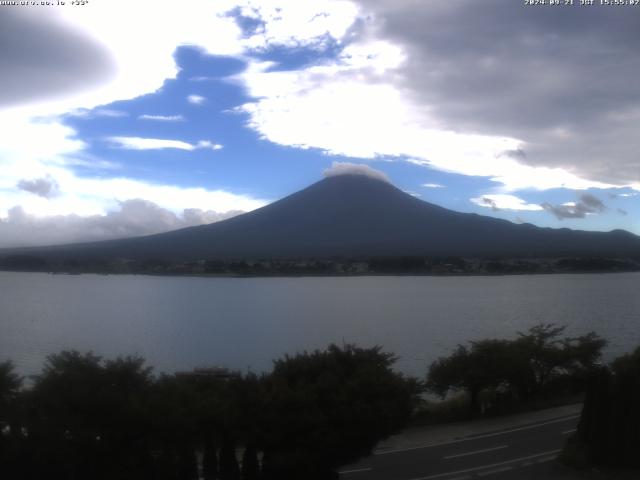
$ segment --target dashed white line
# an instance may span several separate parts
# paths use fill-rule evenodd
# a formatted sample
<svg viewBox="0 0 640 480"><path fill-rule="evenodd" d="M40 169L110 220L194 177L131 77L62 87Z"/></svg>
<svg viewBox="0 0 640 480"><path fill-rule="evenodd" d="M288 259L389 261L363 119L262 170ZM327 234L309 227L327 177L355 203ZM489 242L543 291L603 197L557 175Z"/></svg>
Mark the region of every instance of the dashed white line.
<svg viewBox="0 0 640 480"><path fill-rule="evenodd" d="M339 471L338 473L341 474L350 474L364 472L373 470L369 467L368 468L364 468L348 470Z"/></svg>
<svg viewBox="0 0 640 480"><path fill-rule="evenodd" d="M446 456L443 458L446 460L451 459L468 456L482 453L508 448L507 444L502 446L500 446L469 452L457 454Z"/></svg>
<svg viewBox="0 0 640 480"><path fill-rule="evenodd" d="M549 462L555 460L556 457L555 456L551 456L549 457L541 458L536 460L536 463L541 464L539 463L544 463Z"/></svg>
<svg viewBox="0 0 640 480"><path fill-rule="evenodd" d="M573 428L575 429L571 429L566 431L560 432L564 435L570 434L576 432L577 429Z"/></svg>
<svg viewBox="0 0 640 480"><path fill-rule="evenodd" d="M539 458L540 457L549 457L547 458L541 459L540 463L553 460L555 457L561 450L556 450L544 452L537 454L505 461L457 471L448 472L422 477L418 477L409 480L428 480L456 475L473 472L478 472L480 473L493 468Z"/></svg>
<svg viewBox="0 0 640 480"><path fill-rule="evenodd" d="M511 470L515 467L511 466L502 466L504 467L499 467L478 473L478 476L481 477L498 473Z"/></svg>

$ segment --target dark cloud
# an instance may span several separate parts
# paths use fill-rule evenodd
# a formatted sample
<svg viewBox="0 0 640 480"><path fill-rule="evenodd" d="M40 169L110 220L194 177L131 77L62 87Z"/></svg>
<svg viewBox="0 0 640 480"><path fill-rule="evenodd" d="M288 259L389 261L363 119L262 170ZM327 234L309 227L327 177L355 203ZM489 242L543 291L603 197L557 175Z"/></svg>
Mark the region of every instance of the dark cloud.
<svg viewBox="0 0 640 480"><path fill-rule="evenodd" d="M521 149L517 149L513 150L509 150L502 152L502 155L505 156L518 160L525 160L526 158L526 153Z"/></svg>
<svg viewBox="0 0 640 480"><path fill-rule="evenodd" d="M595 196L591 194L586 193L579 196L579 200L580 198L580 203L593 212L603 212L607 208L601 200Z"/></svg>
<svg viewBox="0 0 640 480"><path fill-rule="evenodd" d="M551 213L560 220L567 219L581 219L590 214L602 213L607 209L606 205L599 199L593 195L589 194L581 194L577 202L573 203L558 205L554 205L546 202L540 205L548 212Z"/></svg>
<svg viewBox="0 0 640 480"><path fill-rule="evenodd" d="M577 205L554 205L546 202L541 205L544 209L555 216L560 220L572 218L586 218L586 212Z"/></svg>
<svg viewBox="0 0 640 480"><path fill-rule="evenodd" d="M238 211L220 213L198 209L186 209L179 215L141 198L120 202L119 209L106 214L83 217L76 215L65 215L46 217L38 217L30 215L20 205L10 209L7 219L0 219L0 247L32 246L103 240L152 234L223 220L242 213Z"/></svg>
<svg viewBox="0 0 640 480"><path fill-rule="evenodd" d="M481 200L483 204L489 207L494 211L500 211L500 209L495 201L491 199L486 197L482 197Z"/></svg>
<svg viewBox="0 0 640 480"><path fill-rule="evenodd" d="M64 25L52 15L48 15L40 8L17 8L5 7L0 16L0 70L2 74L2 88L0 88L0 108L22 104L44 99L50 99L73 92L80 91L96 86L111 79L115 72L114 62L104 47L79 32L74 31Z"/></svg>
<svg viewBox="0 0 640 480"><path fill-rule="evenodd" d="M373 27L377 35L403 45L407 51L409 60L401 73L408 91L412 92L415 102L452 130L514 137L527 142L523 151L512 152L520 162L537 166L562 167L585 178L616 184L626 184L639 181L640 165L637 154L640 144L636 126L640 118L640 90L632 87L632 79L640 77L640 55L636 52L640 38L640 17L635 10L602 6L582 7L577 1L574 7L525 7L521 1L505 0L449 0L445 2L425 2L421 0L360 0L361 4L373 12Z"/></svg>
<svg viewBox="0 0 640 480"><path fill-rule="evenodd" d="M619 208L618 207L617 212L620 214L627 217L628 213L626 210Z"/></svg>
<svg viewBox="0 0 640 480"><path fill-rule="evenodd" d="M18 182L17 187L22 190L26 191L41 197L49 199L55 196L59 193L59 187L56 181L50 177L34 179L23 179Z"/></svg>

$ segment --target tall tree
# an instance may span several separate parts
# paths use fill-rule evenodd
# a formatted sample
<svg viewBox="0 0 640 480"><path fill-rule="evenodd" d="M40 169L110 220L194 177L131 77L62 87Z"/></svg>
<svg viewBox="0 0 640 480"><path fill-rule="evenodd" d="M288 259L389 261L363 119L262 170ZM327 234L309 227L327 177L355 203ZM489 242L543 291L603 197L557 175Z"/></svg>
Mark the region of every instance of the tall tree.
<svg viewBox="0 0 640 480"><path fill-rule="evenodd" d="M362 349L349 344L341 348L332 344L327 350L288 356L275 361L273 372L266 379L266 423L264 444L263 474L268 478L289 479L315 479L336 478L335 469L370 453L377 442L402 428L411 414L420 390L418 382L393 371L394 356L378 348Z"/></svg>
<svg viewBox="0 0 640 480"><path fill-rule="evenodd" d="M480 410L479 400L480 394L484 389L498 387L514 376L513 350L509 341L499 340L484 340L472 342L470 348L460 344L449 357L442 357L431 364L427 377L427 389L443 397L451 390L465 390L469 393L470 403L469 411L471 416L476 415Z"/></svg>
<svg viewBox="0 0 640 480"><path fill-rule="evenodd" d="M147 414L148 393L151 382L150 369L144 366L143 360L133 357L123 358L104 363L101 358L90 353L83 354L73 351L64 351L59 354L49 356L41 374L35 377L33 386L27 398L30 412L27 426L32 449L36 453L31 464L36 476L50 476L64 479L85 478L97 479L140 475L148 470L150 459L149 418Z"/></svg>
<svg viewBox="0 0 640 480"><path fill-rule="evenodd" d="M555 380L569 380L584 390L587 372L596 365L606 341L592 332L576 338L561 337L566 327L552 324L540 324L532 327L525 333L518 332L518 337L513 340L486 339L479 341L469 342L469 346L460 345L448 356L440 358L431 364L427 377L427 389L443 397L453 390L463 390L468 392L470 399L470 410L471 417L480 411L479 399L481 391L489 389L504 389L523 401L535 395L548 391Z"/></svg>
<svg viewBox="0 0 640 480"><path fill-rule="evenodd" d="M640 467L640 399L640 346L633 353L621 356L612 363L611 367L601 367L590 373L587 393L577 432L577 443L583 448L587 458L592 464L600 466L629 467L636 468Z"/></svg>
<svg viewBox="0 0 640 480"><path fill-rule="evenodd" d="M17 402L23 380L20 376L15 373L13 363L9 361L0 362L0 477L10 478L17 478L17 473L20 469L20 463L16 457L19 450L23 447L22 443L21 428L17 416L18 402Z"/></svg>

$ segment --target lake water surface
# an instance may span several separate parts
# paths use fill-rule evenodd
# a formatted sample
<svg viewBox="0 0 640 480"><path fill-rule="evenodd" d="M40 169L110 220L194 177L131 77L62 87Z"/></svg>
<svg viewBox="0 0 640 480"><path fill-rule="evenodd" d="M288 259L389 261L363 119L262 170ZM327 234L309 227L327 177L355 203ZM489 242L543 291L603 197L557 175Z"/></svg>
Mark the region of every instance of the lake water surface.
<svg viewBox="0 0 640 480"><path fill-rule="evenodd" d="M361 346L380 345L400 356L396 368L410 374L423 376L430 361L451 351L460 342L488 337L509 337L541 321L568 325L567 334L576 335L593 330L610 340L606 352L609 359L640 344L640 274L432 277L221 278L75 275L0 272L0 359L11 358L23 374L38 372L46 355L65 349L91 350L105 356L139 354L158 370L170 372L214 364L240 370L268 371L274 358L306 349L322 348L331 343L353 342Z"/></svg>

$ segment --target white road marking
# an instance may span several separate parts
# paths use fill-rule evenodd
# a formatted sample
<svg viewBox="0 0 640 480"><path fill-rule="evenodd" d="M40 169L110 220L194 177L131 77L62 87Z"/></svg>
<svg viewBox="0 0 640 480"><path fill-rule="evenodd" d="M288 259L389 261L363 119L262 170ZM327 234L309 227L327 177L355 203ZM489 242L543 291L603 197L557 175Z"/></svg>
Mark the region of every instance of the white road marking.
<svg viewBox="0 0 640 480"><path fill-rule="evenodd" d="M501 445L503 446L499 446L480 450L469 452L458 454L447 456L444 457L445 460L462 457L493 451L501 449L508 448L508 446L506 445Z"/></svg>
<svg viewBox="0 0 640 480"><path fill-rule="evenodd" d="M570 434L576 432L577 429L570 429L572 430L563 431L562 434L565 435Z"/></svg>
<svg viewBox="0 0 640 480"><path fill-rule="evenodd" d="M504 467L500 467L485 471L478 473L479 478L480 477L494 474L499 473L506 471L512 470L514 466L502 466Z"/></svg>
<svg viewBox="0 0 640 480"><path fill-rule="evenodd" d="M433 447L458 443L496 436L524 430L536 428L547 425L562 422L580 417L580 413L566 417L537 424L524 426L503 431L463 438L455 440L437 443L432 443L411 447L374 452L373 455L384 455Z"/></svg>
<svg viewBox="0 0 640 480"><path fill-rule="evenodd" d="M536 460L536 463L540 464L541 463L545 463L551 461L552 461L557 457L553 456L551 456L549 457L543 458Z"/></svg>
<svg viewBox="0 0 640 480"><path fill-rule="evenodd" d="M409 480L428 480L472 472L482 471L505 465L511 464L546 456L555 455L561 451L560 449L546 452L544 452L537 454L496 463L486 465L467 469L443 473L422 477L417 477ZM551 457L544 461L548 461L554 458Z"/></svg>
<svg viewBox="0 0 640 480"><path fill-rule="evenodd" d="M364 472L373 470L369 467L368 468L364 468L348 470L339 471L338 473L341 474L348 474Z"/></svg>

